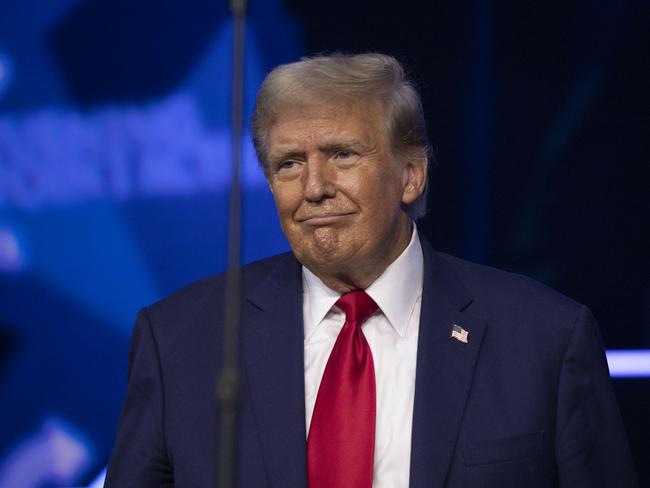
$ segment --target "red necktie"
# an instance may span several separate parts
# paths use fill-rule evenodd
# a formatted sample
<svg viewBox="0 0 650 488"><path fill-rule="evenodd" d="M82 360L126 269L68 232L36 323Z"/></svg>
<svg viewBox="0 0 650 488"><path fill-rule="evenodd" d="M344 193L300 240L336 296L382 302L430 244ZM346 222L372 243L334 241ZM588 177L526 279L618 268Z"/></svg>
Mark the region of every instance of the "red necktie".
<svg viewBox="0 0 650 488"><path fill-rule="evenodd" d="M346 319L327 362L319 388L310 427L307 445L308 467L308 488L336 488L340 487L371 488L374 454L376 399L374 366L371 351L360 326L378 309L377 305L364 291L356 290L343 295L335 304L345 312Z"/></svg>

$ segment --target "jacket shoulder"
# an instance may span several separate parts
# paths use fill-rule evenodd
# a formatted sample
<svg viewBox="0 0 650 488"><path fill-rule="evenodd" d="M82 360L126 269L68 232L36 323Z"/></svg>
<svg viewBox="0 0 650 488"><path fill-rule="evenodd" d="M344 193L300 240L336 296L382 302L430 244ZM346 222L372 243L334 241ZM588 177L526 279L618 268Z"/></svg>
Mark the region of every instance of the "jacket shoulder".
<svg viewBox="0 0 650 488"><path fill-rule="evenodd" d="M470 308L474 310L478 310L490 316L496 316L509 315L513 316L534 314L540 317L546 317L549 322L560 324L571 323L584 307L579 303L548 286L530 277L471 262L443 253L437 252L438 257L451 267L473 297L473 301Z"/></svg>
<svg viewBox="0 0 650 488"><path fill-rule="evenodd" d="M168 296L146 307L147 312L154 320L161 319L167 322L181 322L186 323L193 317L209 314L214 314L222 308L226 285L226 273L220 273L203 278L188 285L174 292ZM246 294L249 289L269 274L284 269L291 269L295 264L295 258L292 253L288 252L259 260L241 267L241 287L242 295Z"/></svg>

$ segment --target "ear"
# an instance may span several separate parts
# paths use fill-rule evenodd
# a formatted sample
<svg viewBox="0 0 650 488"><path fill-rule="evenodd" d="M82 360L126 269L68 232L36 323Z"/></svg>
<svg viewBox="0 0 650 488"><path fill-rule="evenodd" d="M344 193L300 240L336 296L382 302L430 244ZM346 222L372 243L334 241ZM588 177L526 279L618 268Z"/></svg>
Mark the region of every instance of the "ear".
<svg viewBox="0 0 650 488"><path fill-rule="evenodd" d="M427 180L428 160L426 154L421 154L416 157L414 157L405 163L404 172L403 174L404 182L402 198L402 204L409 205L416 201L419 196L424 192Z"/></svg>

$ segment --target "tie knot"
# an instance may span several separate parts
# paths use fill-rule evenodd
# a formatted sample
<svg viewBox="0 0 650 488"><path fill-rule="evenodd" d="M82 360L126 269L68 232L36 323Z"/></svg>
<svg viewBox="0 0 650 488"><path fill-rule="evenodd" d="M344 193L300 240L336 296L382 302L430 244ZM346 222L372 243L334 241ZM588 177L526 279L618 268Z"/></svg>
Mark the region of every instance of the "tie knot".
<svg viewBox="0 0 650 488"><path fill-rule="evenodd" d="M339 308L343 310L346 316L346 321L354 322L360 325L364 323L379 307L371 297L362 290L355 290L342 295L336 303Z"/></svg>

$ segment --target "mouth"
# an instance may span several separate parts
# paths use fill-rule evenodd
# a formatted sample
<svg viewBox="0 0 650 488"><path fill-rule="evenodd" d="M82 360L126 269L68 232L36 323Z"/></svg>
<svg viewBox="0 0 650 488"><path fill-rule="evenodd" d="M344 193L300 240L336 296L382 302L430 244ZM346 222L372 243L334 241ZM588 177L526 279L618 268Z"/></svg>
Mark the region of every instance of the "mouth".
<svg viewBox="0 0 650 488"><path fill-rule="evenodd" d="M338 223L348 217L352 215L352 212L331 212L327 213L322 213L299 218L296 220L300 223L316 226L321 226L334 224Z"/></svg>

